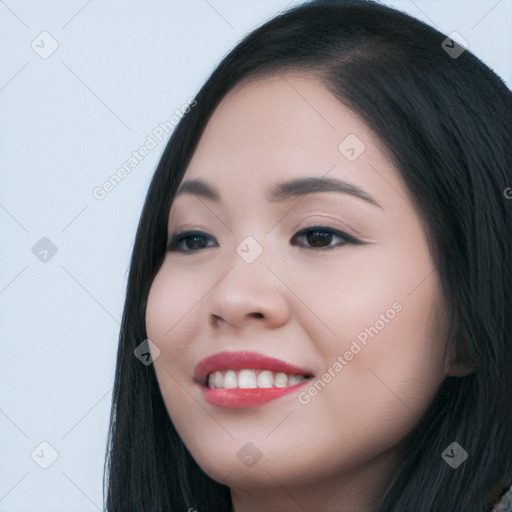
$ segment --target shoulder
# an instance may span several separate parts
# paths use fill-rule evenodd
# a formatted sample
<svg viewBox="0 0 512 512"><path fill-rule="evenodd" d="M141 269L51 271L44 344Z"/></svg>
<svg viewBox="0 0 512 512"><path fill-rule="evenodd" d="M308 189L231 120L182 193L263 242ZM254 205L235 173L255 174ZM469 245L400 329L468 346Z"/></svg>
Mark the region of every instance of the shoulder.
<svg viewBox="0 0 512 512"><path fill-rule="evenodd" d="M493 508L488 512L512 512L512 484L509 489L504 492L496 501L493 505Z"/></svg>

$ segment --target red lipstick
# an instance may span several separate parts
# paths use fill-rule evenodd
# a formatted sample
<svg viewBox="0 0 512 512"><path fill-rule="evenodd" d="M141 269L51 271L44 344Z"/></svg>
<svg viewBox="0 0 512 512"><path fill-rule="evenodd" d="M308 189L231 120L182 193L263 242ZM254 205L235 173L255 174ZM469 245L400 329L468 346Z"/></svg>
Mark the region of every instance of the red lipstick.
<svg viewBox="0 0 512 512"><path fill-rule="evenodd" d="M201 387L205 400L220 407L229 408L244 408L258 406L296 391L307 383L313 374L309 371L284 361L255 352L242 351L244 352L222 352L201 360L194 371L194 379ZM254 370L258 375L265 371L270 372L274 375L280 372L289 376L298 376L305 379L291 385L282 385L278 387L255 387L243 388L237 387L217 389L208 385L208 376L217 372L225 373L232 369L231 376L238 370Z"/></svg>

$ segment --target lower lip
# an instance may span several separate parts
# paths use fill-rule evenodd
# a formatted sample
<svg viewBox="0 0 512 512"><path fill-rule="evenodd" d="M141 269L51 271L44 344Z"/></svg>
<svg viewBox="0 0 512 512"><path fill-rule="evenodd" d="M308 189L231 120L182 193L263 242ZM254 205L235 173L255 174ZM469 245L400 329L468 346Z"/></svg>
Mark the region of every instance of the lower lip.
<svg viewBox="0 0 512 512"><path fill-rule="evenodd" d="M206 401L214 405L221 407L234 409L254 407L262 405L268 402L292 393L296 391L308 383L310 379L305 380L292 386L288 386L280 388L261 388L247 389L243 388L223 389L214 389L203 386L202 388Z"/></svg>

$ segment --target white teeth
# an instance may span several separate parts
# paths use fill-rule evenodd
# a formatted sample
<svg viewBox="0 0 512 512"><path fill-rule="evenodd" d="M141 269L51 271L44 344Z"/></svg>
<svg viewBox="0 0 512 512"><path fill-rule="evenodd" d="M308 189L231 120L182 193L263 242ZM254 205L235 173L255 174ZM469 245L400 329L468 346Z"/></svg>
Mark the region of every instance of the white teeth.
<svg viewBox="0 0 512 512"><path fill-rule="evenodd" d="M274 385L277 387L284 387L287 385L288 381L288 377L285 373L281 372L278 372L275 376L274 381Z"/></svg>
<svg viewBox="0 0 512 512"><path fill-rule="evenodd" d="M266 370L241 369L243 370L228 370L224 372L216 371L208 375L207 382L208 387L212 389L229 389L238 388L245 389L268 388L274 387L279 388L296 385L307 378L302 375L289 375L283 372L274 372Z"/></svg>
<svg viewBox="0 0 512 512"><path fill-rule="evenodd" d="M224 378L224 386L222 386L226 389L229 389L236 388L238 385L236 373L232 370L228 370L225 375Z"/></svg>
<svg viewBox="0 0 512 512"><path fill-rule="evenodd" d="M289 376L288 377L288 385L291 386L297 384L302 381L305 380L305 377L301 375L291 375Z"/></svg>
<svg viewBox="0 0 512 512"><path fill-rule="evenodd" d="M238 388L256 388L256 376L254 370L248 370L244 369L239 372L238 381Z"/></svg>
<svg viewBox="0 0 512 512"><path fill-rule="evenodd" d="M214 375L214 382L215 388L223 388L224 380L224 378L221 372L220 371L216 371L213 375Z"/></svg>
<svg viewBox="0 0 512 512"><path fill-rule="evenodd" d="M257 386L260 388L272 388L274 380L272 372L268 370L264 370L258 375L257 382Z"/></svg>

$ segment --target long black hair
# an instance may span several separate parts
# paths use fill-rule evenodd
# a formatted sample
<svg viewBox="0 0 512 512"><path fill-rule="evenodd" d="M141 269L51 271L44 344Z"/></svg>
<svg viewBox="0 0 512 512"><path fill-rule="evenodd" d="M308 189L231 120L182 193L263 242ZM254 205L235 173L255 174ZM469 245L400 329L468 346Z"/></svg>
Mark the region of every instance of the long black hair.
<svg viewBox="0 0 512 512"><path fill-rule="evenodd" d="M104 475L105 505L108 512L128 511L151 512L169 510L232 511L230 489L207 476L191 456L173 426L161 396L153 365L143 365L134 355L134 349L147 338L145 316L148 293L166 253L168 215L176 191L209 118L223 97L236 85L247 80L290 70L304 70L320 79L333 94L368 124L403 178L426 225L433 258L442 283L451 321L450 345L474 370L464 377L446 377L428 410L408 437L408 451L377 506L376 512L393 511L488 511L497 489L510 485L512 471L512 198L512 168L511 91L486 64L442 33L400 11L366 0L314 0L289 8L246 36L219 64L195 97L196 103L180 121L167 144L150 185L137 230L129 272L119 343ZM466 461L454 470L440 456L453 441L459 443L469 455Z"/></svg>

